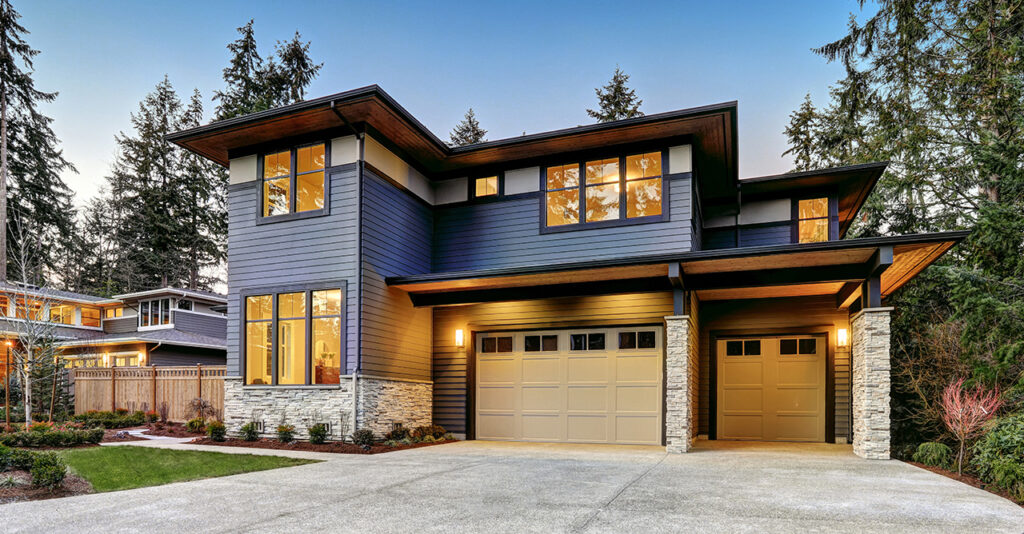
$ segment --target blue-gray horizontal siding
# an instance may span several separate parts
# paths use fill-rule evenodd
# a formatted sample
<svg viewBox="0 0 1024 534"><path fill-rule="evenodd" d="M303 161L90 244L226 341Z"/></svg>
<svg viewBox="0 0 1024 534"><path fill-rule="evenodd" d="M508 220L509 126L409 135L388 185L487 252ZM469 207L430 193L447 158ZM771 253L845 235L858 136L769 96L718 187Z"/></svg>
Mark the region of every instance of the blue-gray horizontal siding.
<svg viewBox="0 0 1024 534"><path fill-rule="evenodd" d="M753 227L740 227L740 246L745 247L784 244L792 243L792 224L788 221L784 221L776 224Z"/></svg>
<svg viewBox="0 0 1024 534"><path fill-rule="evenodd" d="M126 317L106 319L103 320L102 324L104 332L109 333L125 333L137 331L138 320L138 316L132 316L130 317Z"/></svg>
<svg viewBox="0 0 1024 534"><path fill-rule="evenodd" d="M325 216L257 225L256 220L259 203L257 182L234 185L228 191L228 278L227 355L228 373L244 374L240 359L240 326L241 310L239 296L241 291L299 284L314 284L329 280L343 280L347 282L346 307L346 353L349 369L354 367L356 355L355 336L357 326L358 288L356 283L358 223L357 209L358 186L356 165L350 164L329 170L330 214Z"/></svg>
<svg viewBox="0 0 1024 534"><path fill-rule="evenodd" d="M685 252L691 249L691 227L690 178L672 179L669 186L670 221L601 228L582 228L578 230L544 234L540 233L542 199L538 197L489 203L436 208L433 269L437 272L533 265L542 265L672 252Z"/></svg>
<svg viewBox="0 0 1024 534"><path fill-rule="evenodd" d="M156 366L186 366L199 364L204 365L225 365L225 352L209 349L163 345L149 352L149 364Z"/></svg>
<svg viewBox="0 0 1024 534"><path fill-rule="evenodd" d="M361 339L362 371L369 374L396 378L431 379L431 309L413 307L406 292L386 286L385 277L429 272L431 265L431 243L433 227L432 210L409 194L388 183L369 170L364 170L363 207L361 319L362 331Z"/></svg>
<svg viewBox="0 0 1024 534"><path fill-rule="evenodd" d="M192 313L186 310L174 310L174 325L175 329L187 332L191 332L222 339L226 337L227 318L195 313Z"/></svg>

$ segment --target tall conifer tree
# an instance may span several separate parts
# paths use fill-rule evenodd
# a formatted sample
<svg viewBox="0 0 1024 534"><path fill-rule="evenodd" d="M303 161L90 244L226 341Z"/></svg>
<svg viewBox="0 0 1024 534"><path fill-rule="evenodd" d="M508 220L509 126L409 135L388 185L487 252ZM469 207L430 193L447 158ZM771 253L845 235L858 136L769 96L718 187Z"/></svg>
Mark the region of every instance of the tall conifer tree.
<svg viewBox="0 0 1024 534"><path fill-rule="evenodd" d="M481 142L486 140L485 138L487 131L481 128L472 107L466 113L462 121L454 128L450 134L450 144L453 146L464 146Z"/></svg>
<svg viewBox="0 0 1024 534"><path fill-rule="evenodd" d="M635 117L639 117L645 115L638 109L643 102L636 95L634 90L627 86L630 76L626 74L617 66L611 80L602 88L595 89L599 105L599 110L587 109L587 113L599 122L606 122Z"/></svg>

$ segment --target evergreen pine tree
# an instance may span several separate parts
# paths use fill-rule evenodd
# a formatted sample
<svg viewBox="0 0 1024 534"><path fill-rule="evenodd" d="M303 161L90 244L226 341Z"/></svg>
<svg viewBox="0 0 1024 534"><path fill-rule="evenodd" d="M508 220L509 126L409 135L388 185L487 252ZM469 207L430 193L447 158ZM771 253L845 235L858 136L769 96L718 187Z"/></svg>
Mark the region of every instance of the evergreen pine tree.
<svg viewBox="0 0 1024 534"><path fill-rule="evenodd" d="M38 105L56 100L57 93L37 90L32 77L34 56L40 54L23 39L29 33L18 21L20 17L9 0L0 0L0 199L0 260L0 279L6 280L8 273L15 274L7 251L21 245L12 241L18 238L7 223L16 211L18 216L32 225L37 235L42 276L57 277L58 247L68 239L73 229L74 212L71 192L60 176L62 171L74 171L73 165L64 158L57 138L51 128L52 119L39 112Z"/></svg>
<svg viewBox="0 0 1024 534"><path fill-rule="evenodd" d="M607 122L630 118L643 116L643 112L638 110L643 101L637 97L634 90L626 86L630 77L617 66L612 78L604 87L595 89L599 105L599 110L587 109L587 113L599 122Z"/></svg>
<svg viewBox="0 0 1024 534"><path fill-rule="evenodd" d="M216 111L216 119L221 120L281 106L300 101L304 98L306 88L315 78L323 65L315 63L309 55L310 42L302 42L300 33L296 32L292 40L275 44L275 54L267 61L260 56L255 38L252 19L245 26L238 28L240 38L226 46L233 55L229 65L222 71L226 87L224 91L215 91L213 99L219 102Z"/></svg>
<svg viewBox="0 0 1024 534"><path fill-rule="evenodd" d="M466 113L463 120L454 128L450 134L450 144L453 146L464 146L485 141L487 130L482 129L475 116L476 115L471 107Z"/></svg>
<svg viewBox="0 0 1024 534"><path fill-rule="evenodd" d="M816 143L821 133L818 126L819 117L808 92L799 109L790 114L790 122L784 131L790 146L782 155L792 155L794 159L794 171L804 171L816 168L817 164L817 153Z"/></svg>

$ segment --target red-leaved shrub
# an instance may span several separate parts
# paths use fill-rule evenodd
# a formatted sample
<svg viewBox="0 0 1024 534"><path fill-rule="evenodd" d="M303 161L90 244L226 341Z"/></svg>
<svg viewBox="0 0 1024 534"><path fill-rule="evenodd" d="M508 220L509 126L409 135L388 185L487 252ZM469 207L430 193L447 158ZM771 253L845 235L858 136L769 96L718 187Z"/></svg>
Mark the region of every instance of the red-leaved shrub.
<svg viewBox="0 0 1024 534"><path fill-rule="evenodd" d="M987 390L980 384L976 384L973 389L963 388L964 379L960 378L946 387L943 393L942 400L943 420L946 426L959 442L959 449L957 457L957 465L958 473L962 474L962 469L966 448L967 441L978 434L986 422L993 418L1003 402L999 397L998 388L991 390Z"/></svg>

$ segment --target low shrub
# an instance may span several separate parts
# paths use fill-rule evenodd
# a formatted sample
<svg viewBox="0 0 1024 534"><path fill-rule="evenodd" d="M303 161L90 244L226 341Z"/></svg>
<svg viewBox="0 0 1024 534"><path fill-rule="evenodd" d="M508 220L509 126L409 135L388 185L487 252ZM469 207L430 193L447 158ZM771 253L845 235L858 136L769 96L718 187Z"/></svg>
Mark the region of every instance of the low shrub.
<svg viewBox="0 0 1024 534"><path fill-rule="evenodd" d="M116 408L114 411L115 414L119 416L124 416L129 414L129 410L124 408Z"/></svg>
<svg viewBox="0 0 1024 534"><path fill-rule="evenodd" d="M214 421L207 425L206 431L207 435L211 440L220 442L225 441L226 433L226 428L223 422L218 421Z"/></svg>
<svg viewBox="0 0 1024 534"><path fill-rule="evenodd" d="M97 443L103 439L103 429L86 430L70 429L56 429L47 431L40 430L34 431L24 431L0 434L0 445L11 447L25 447L29 448L42 447L68 447L81 445L85 443Z"/></svg>
<svg viewBox="0 0 1024 534"><path fill-rule="evenodd" d="M66 476L67 468L66 464L60 456L52 452L35 453L30 472L33 486L54 490L60 486Z"/></svg>
<svg viewBox="0 0 1024 534"><path fill-rule="evenodd" d="M9 467L11 461L12 451L10 448L2 445L0 445L0 472L6 471Z"/></svg>
<svg viewBox="0 0 1024 534"><path fill-rule="evenodd" d="M9 462L9 469L16 469L28 471L32 468L34 461L35 454L34 452L22 449L11 449L11 452Z"/></svg>
<svg viewBox="0 0 1024 534"><path fill-rule="evenodd" d="M46 432L50 431L54 429L53 423L45 422L35 422L28 425L28 430L34 432Z"/></svg>
<svg viewBox="0 0 1024 534"><path fill-rule="evenodd" d="M916 452L913 453L912 460L925 465L947 469L951 469L953 464L953 454L951 449L947 445L937 442L926 442L920 444L917 448Z"/></svg>
<svg viewBox="0 0 1024 534"><path fill-rule="evenodd" d="M326 442L327 434L327 426L321 422L308 427L309 442L313 444L322 444Z"/></svg>
<svg viewBox="0 0 1024 534"><path fill-rule="evenodd" d="M385 434L385 440L392 441L400 441L409 437L409 429L402 427L397 427Z"/></svg>
<svg viewBox="0 0 1024 534"><path fill-rule="evenodd" d="M243 440L248 441L257 441L259 438L259 434L257 424L254 422L250 422L243 425L240 429L240 435Z"/></svg>
<svg viewBox="0 0 1024 534"><path fill-rule="evenodd" d="M283 424L278 426L276 430L277 436L279 441L283 443L291 443L294 439L294 431L295 429L293 425Z"/></svg>
<svg viewBox="0 0 1024 534"><path fill-rule="evenodd" d="M205 420L201 417L197 417L190 420L186 423L186 429L190 432L196 433L200 433L204 431L206 424Z"/></svg>
<svg viewBox="0 0 1024 534"><path fill-rule="evenodd" d="M108 429L123 428L143 425L146 421L146 416L144 412L138 411L130 413L124 409L119 409L115 412L107 411L96 411L92 410L74 416L74 421L82 423L90 427L95 427L99 426Z"/></svg>
<svg viewBox="0 0 1024 534"><path fill-rule="evenodd" d="M411 436L414 440L421 441L426 437L429 436L436 440L443 437L447 432L442 425L425 425L423 426L418 426L412 431Z"/></svg>
<svg viewBox="0 0 1024 534"><path fill-rule="evenodd" d="M86 430L86 442L93 444L97 444L101 442L104 436L104 429L100 428L93 428L95 429Z"/></svg>
<svg viewBox="0 0 1024 534"><path fill-rule="evenodd" d="M145 421L148 423L156 423L160 418L160 413L154 410L149 411L145 412Z"/></svg>
<svg viewBox="0 0 1024 534"><path fill-rule="evenodd" d="M369 447L373 445L375 441L375 437L373 431L369 429L358 429L351 436L353 443L365 447Z"/></svg>
<svg viewBox="0 0 1024 534"><path fill-rule="evenodd" d="M1006 491L1018 501L1024 501L1024 412L1009 415L997 420L995 426L984 435L974 446L972 464L983 482L994 485Z"/></svg>

